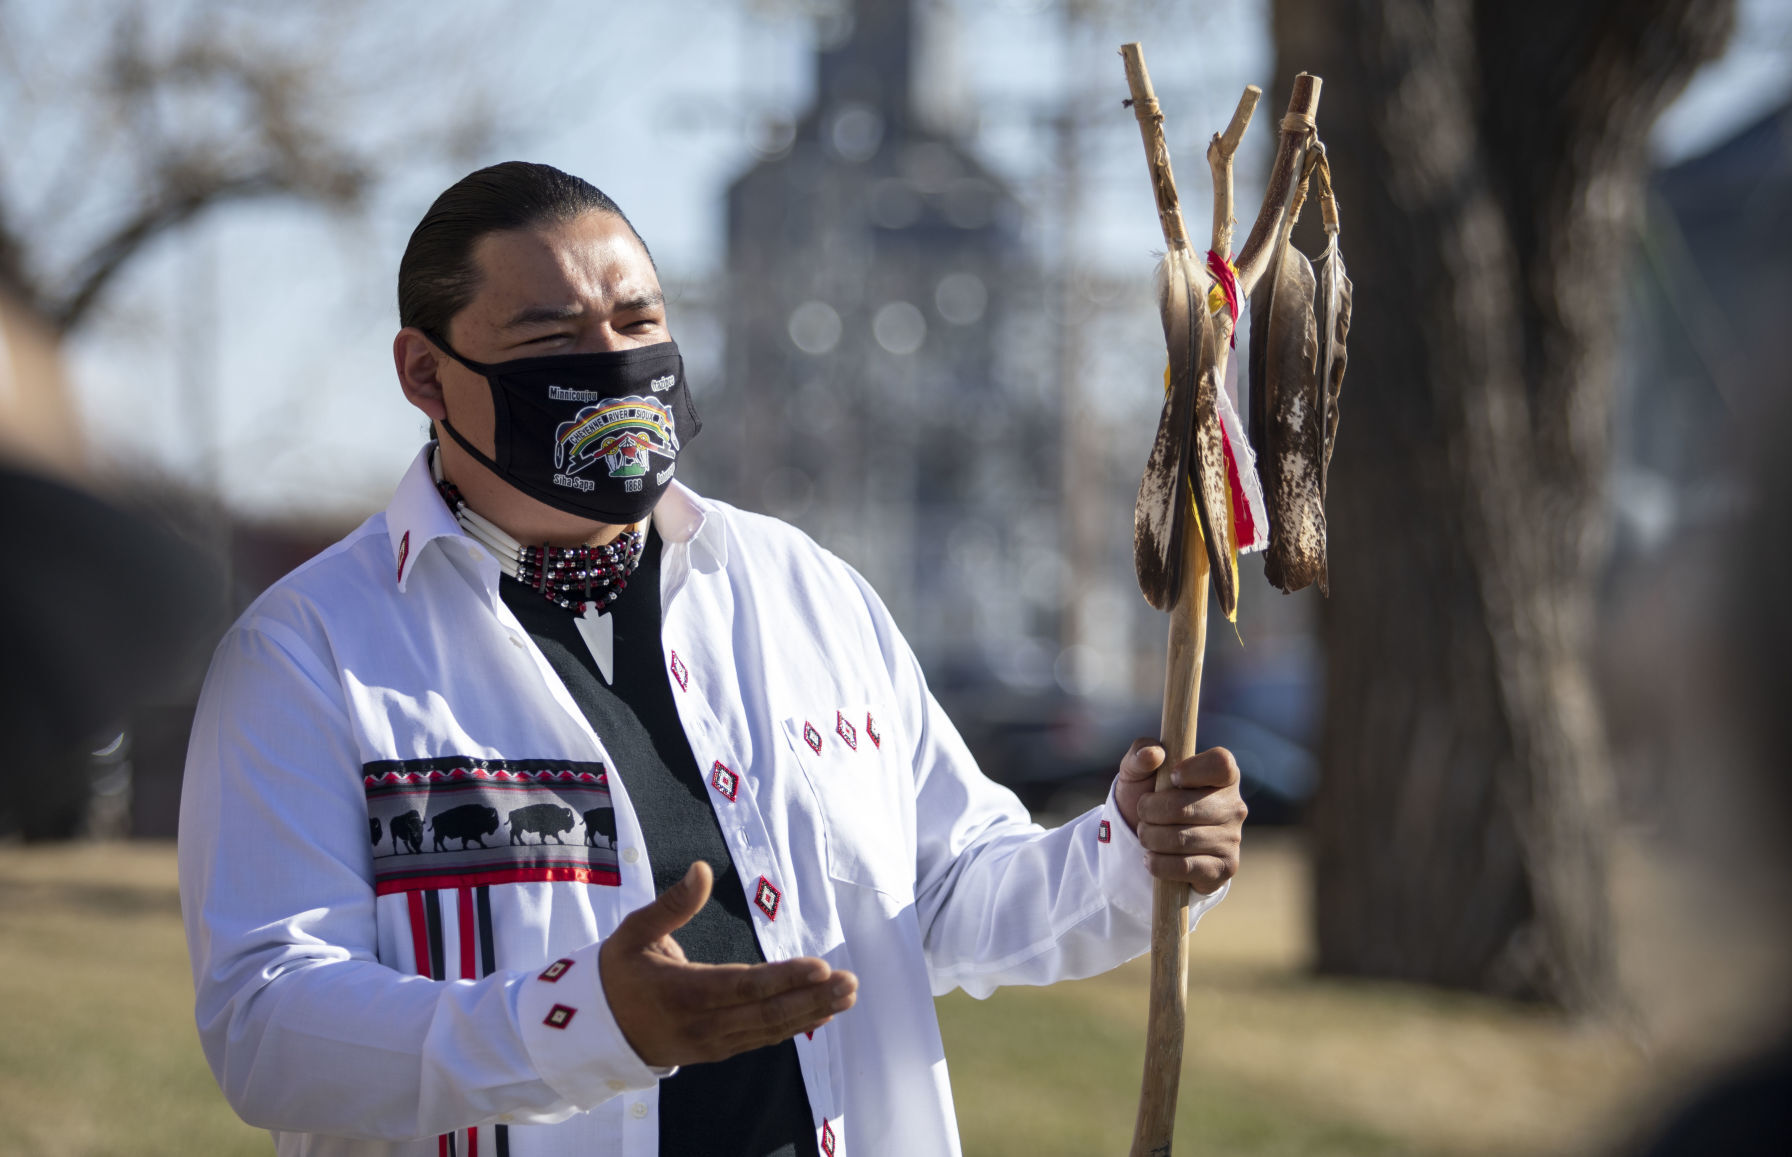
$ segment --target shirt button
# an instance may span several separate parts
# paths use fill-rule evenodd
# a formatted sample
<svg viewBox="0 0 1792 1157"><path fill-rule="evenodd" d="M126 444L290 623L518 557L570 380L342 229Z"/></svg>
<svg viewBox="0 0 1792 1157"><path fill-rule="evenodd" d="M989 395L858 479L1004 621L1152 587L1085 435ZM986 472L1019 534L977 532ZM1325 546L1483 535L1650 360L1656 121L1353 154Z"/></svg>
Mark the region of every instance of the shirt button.
<svg viewBox="0 0 1792 1157"><path fill-rule="evenodd" d="M625 1083L619 1080L613 1079L607 1081L607 1086L611 1091L618 1092L623 1091L626 1087Z"/></svg>
<svg viewBox="0 0 1792 1157"><path fill-rule="evenodd" d="M637 1119L641 1119L645 1118L648 1112L648 1107L644 1102L638 1101L632 1105L630 1111L632 1116Z"/></svg>
<svg viewBox="0 0 1792 1157"><path fill-rule="evenodd" d="M622 858L626 863L633 864L637 862L639 858L639 852L637 848L630 846L623 850L622 854Z"/></svg>
<svg viewBox="0 0 1792 1157"><path fill-rule="evenodd" d="M523 639L519 635L511 634L509 638L512 645L520 649L525 646Z"/></svg>

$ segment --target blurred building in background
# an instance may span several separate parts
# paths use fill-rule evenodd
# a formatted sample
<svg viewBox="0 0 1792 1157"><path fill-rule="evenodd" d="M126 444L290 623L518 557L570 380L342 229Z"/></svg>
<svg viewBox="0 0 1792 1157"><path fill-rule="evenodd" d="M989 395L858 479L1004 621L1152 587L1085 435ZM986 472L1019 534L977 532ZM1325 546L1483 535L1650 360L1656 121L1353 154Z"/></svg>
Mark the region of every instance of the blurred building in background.
<svg viewBox="0 0 1792 1157"><path fill-rule="evenodd" d="M945 680L1019 679L1051 664L1059 649L1060 380L1035 324L1045 303L1039 261L1022 244L1021 204L952 131L952 116L924 110L915 88L920 16L911 0L863 0L816 55L815 102L795 124L781 154L761 162L734 182L727 194L726 388L706 406L706 437L694 471L743 505L787 518L858 567L897 615L922 659Z"/></svg>

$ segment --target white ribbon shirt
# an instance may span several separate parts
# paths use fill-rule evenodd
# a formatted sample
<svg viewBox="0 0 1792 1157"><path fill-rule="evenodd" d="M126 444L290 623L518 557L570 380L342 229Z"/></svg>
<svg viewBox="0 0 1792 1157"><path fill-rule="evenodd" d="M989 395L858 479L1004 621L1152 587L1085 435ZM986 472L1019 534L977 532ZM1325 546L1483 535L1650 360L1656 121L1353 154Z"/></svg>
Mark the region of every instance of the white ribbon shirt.
<svg viewBox="0 0 1792 1157"><path fill-rule="evenodd" d="M419 454L387 509L265 592L227 633L215 655L194 722L181 805L180 878L202 1046L228 1101L247 1122L273 1131L280 1155L403 1157L658 1157L657 1072L634 1055L613 1019L598 976L597 947L626 914L653 900L650 863L622 781L577 705L500 597L498 562L455 523ZM788 525L707 500L675 484L654 512L662 539L663 650L674 698L748 901L766 960L816 955L860 977L857 1006L796 1043L820 1149L832 1157L906 1157L960 1152L933 997L958 987L982 998L1002 984L1040 984L1102 972L1148 949L1152 886L1139 845L1112 801L1050 831L1032 823L1014 795L981 774L879 599L852 569ZM1191 922L1224 892L1194 904Z"/></svg>

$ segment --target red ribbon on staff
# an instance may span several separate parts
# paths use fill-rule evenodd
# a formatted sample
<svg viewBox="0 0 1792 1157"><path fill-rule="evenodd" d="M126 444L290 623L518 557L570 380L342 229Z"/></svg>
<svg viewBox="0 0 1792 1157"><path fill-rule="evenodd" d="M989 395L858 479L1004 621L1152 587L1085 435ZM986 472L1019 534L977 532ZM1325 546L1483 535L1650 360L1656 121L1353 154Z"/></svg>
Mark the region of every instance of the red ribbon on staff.
<svg viewBox="0 0 1792 1157"><path fill-rule="evenodd" d="M1213 276L1224 297L1226 306L1234 322L1234 329L1230 341L1232 348L1236 347L1236 326L1239 316L1239 293L1235 270L1228 259L1222 259L1214 250L1208 250L1206 256L1206 264L1209 271Z"/></svg>

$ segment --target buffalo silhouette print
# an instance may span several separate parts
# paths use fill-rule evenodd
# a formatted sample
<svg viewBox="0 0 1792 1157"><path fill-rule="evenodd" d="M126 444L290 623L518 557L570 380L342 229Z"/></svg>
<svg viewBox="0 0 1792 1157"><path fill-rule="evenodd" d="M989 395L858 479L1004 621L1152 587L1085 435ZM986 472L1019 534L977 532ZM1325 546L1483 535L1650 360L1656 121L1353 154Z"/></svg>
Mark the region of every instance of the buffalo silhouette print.
<svg viewBox="0 0 1792 1157"><path fill-rule="evenodd" d="M403 849L400 845L407 845L411 853L421 853L424 835L424 825L420 814L413 809L390 819L387 826L392 841L394 854L400 854Z"/></svg>
<svg viewBox="0 0 1792 1157"><path fill-rule="evenodd" d="M559 834L571 831L577 821L572 808L544 803L531 805L510 811L508 818L511 844L526 844L526 833L532 831L538 834L540 843L545 843L550 836L558 843L566 843Z"/></svg>
<svg viewBox="0 0 1792 1157"><path fill-rule="evenodd" d="M495 833L500 823L496 808L476 803L459 806L437 814L429 823L434 835L434 851L443 851L447 840L460 839L463 851L475 843L484 848L483 837Z"/></svg>
<svg viewBox="0 0 1792 1157"><path fill-rule="evenodd" d="M603 836L606 844L613 848L615 844L616 832L613 808L602 807L589 810L583 813L583 822L586 830L585 843L591 846L597 846L597 836Z"/></svg>

